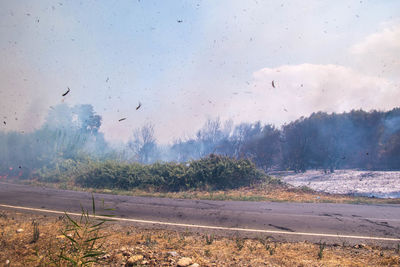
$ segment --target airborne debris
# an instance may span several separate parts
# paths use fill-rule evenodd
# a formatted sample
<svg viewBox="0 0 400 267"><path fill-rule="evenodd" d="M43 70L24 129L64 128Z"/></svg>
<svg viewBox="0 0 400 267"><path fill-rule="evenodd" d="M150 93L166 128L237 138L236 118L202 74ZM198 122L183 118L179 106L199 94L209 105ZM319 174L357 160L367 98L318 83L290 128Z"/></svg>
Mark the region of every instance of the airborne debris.
<svg viewBox="0 0 400 267"><path fill-rule="evenodd" d="M273 79L272 82L272 87L275 88L275 83Z"/></svg>
<svg viewBox="0 0 400 267"><path fill-rule="evenodd" d="M120 122L126 120L128 118L122 118L118 120Z"/></svg>
<svg viewBox="0 0 400 267"><path fill-rule="evenodd" d="M70 88L68 87L67 86L68 90L63 94L62 95L63 97L67 95L70 91Z"/></svg>
<svg viewBox="0 0 400 267"><path fill-rule="evenodd" d="M140 101L138 105L136 108L137 111L141 106L142 105Z"/></svg>

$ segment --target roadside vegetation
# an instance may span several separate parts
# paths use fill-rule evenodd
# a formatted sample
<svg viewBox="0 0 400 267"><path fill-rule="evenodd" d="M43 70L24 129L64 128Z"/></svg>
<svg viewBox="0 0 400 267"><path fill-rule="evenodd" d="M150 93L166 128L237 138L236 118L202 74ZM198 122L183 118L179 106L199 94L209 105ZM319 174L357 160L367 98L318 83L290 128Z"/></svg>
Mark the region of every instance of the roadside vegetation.
<svg viewBox="0 0 400 267"><path fill-rule="evenodd" d="M263 172L257 169L255 165L248 159L234 159L224 156L212 154L204 158L183 163L177 163L173 162L148 164L116 162L117 161L89 161L83 163L70 160L61 162L52 169L43 169L37 172L37 180L40 182L53 182L57 183L64 182L72 184L77 186L89 188L126 190L139 189L144 189L162 192L175 192L189 190L221 190L238 188L251 185L257 183L280 184L280 180L268 176Z"/></svg>
<svg viewBox="0 0 400 267"><path fill-rule="evenodd" d="M74 239L77 243L83 240L78 238L77 233L82 233L86 221L79 218L72 218L80 227L73 226L69 232L65 231L71 226L71 220L64 216L58 216L26 214L10 210L0 210L0 266L74 266L73 261L78 261L77 267L85 263L89 266L189 266L240 266L390 266L398 266L400 262L400 255L397 248L385 248L363 244L352 244L342 243L321 245L306 242L286 243L279 242L268 236L261 236L257 238L243 238L234 234L230 236L221 236L217 234L193 233L186 231L147 229L138 228L131 225L107 222L95 233L104 238L96 240L92 254L78 254L86 250L73 249L73 242L70 238ZM35 220L41 233L36 242L32 242L35 230L32 220ZM87 258L94 262L86 262Z"/></svg>
<svg viewBox="0 0 400 267"><path fill-rule="evenodd" d="M88 158L83 158L78 161L72 159L59 161L51 168L43 168L35 172L34 179L28 179L8 180L27 184L61 189L133 196L158 197L188 199L217 200L295 202L330 203L351 203L355 204L362 203L400 204L400 199L382 199L344 195L329 194L315 191L305 186L297 188L284 183L278 178L267 175L248 159L236 159L218 155L212 154L201 159L182 163L172 162L165 163L143 164L135 162L131 163L111 161L94 161Z"/></svg>
<svg viewBox="0 0 400 267"><path fill-rule="evenodd" d="M224 156L212 154L204 158L183 163L174 162L147 164L118 162L114 161L93 161L87 158L80 161L68 160L59 161L52 169L43 168L35 173L35 178L26 180L22 179L16 181L27 184L44 186L62 189L134 196L158 197L190 199L216 200L298 202L343 203L400 203L400 199L376 199L370 198L328 194L314 191L307 187L296 188L282 182L277 178L269 176L257 168L250 160L244 159L237 160Z"/></svg>

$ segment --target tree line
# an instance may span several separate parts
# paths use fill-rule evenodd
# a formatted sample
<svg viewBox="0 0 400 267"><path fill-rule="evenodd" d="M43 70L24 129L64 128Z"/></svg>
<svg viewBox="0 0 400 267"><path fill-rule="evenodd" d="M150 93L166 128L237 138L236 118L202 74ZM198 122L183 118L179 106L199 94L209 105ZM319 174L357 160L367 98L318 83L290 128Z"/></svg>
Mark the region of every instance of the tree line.
<svg viewBox="0 0 400 267"><path fill-rule="evenodd" d="M164 145L158 143L153 124L146 124L132 131L132 136L128 142L118 147L112 146L104 139L104 135L100 131L102 117L96 113L91 105L78 105L71 107L65 104L61 104L49 110L44 124L38 129L30 133L8 132L0 131L0 176L31 176L34 170L62 166L58 163L65 160L82 161L89 159L101 161L108 160L130 163L135 162L145 164L157 162L185 162L202 158L211 154L218 154L237 159L248 159L255 163L257 167L265 171L274 170L291 170L302 172L308 169L322 169L329 173L337 169L355 168L377 170L400 170L400 107L385 112L356 110L339 114L333 113L318 112L286 124L278 128L272 125L259 122L234 125L231 121L222 122L219 118L208 119L192 138L176 139L172 144Z"/></svg>

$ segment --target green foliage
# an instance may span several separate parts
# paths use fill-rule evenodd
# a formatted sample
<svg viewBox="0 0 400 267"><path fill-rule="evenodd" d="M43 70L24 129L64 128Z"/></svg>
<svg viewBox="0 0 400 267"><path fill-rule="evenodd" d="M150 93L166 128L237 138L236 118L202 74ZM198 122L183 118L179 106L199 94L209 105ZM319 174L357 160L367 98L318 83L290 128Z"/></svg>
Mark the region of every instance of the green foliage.
<svg viewBox="0 0 400 267"><path fill-rule="evenodd" d="M157 241L156 240L152 240L152 239L151 235L147 235L145 239L145 240L144 244L148 247L152 247L157 244Z"/></svg>
<svg viewBox="0 0 400 267"><path fill-rule="evenodd" d="M38 170L33 174L39 181L48 182L63 182L67 181L72 177L83 170L87 166L89 165L90 161L88 158L81 157L75 160L71 159L65 159L59 158L55 159L46 166Z"/></svg>
<svg viewBox="0 0 400 267"><path fill-rule="evenodd" d="M211 257L212 255L210 250L208 249L207 248L204 252L204 255L207 257Z"/></svg>
<svg viewBox="0 0 400 267"><path fill-rule="evenodd" d="M320 243L319 246L318 259L322 259L323 257L323 252L326 246L326 245L325 241L324 243Z"/></svg>
<svg viewBox="0 0 400 267"><path fill-rule="evenodd" d="M214 240L214 236L212 235L205 235L206 243L207 245L211 245L212 244Z"/></svg>
<svg viewBox="0 0 400 267"><path fill-rule="evenodd" d="M215 155L211 154L210 156L197 160L186 163L157 163L149 165L145 165L137 163L121 163L113 161L102 162L92 162L80 170L75 176L75 182L80 185L85 187L100 188L114 188L128 190L134 188L153 188L157 190L174 191L193 189L221 189L236 188L250 185L255 182L266 181L273 183L280 182L267 176L254 165L250 160L244 159L237 160L228 157Z"/></svg>
<svg viewBox="0 0 400 267"><path fill-rule="evenodd" d="M275 250L277 245L276 242L274 247L272 247L270 242L268 241L269 237L266 239L265 240L260 238L259 240L261 244L263 244L266 250L267 251L268 251L271 256L275 253Z"/></svg>
<svg viewBox="0 0 400 267"><path fill-rule="evenodd" d="M61 248L58 254L52 259L54 264L58 266L62 266L66 265L71 266L90 266L94 263L100 263L102 257L105 253L102 249L103 244L98 243L107 236L100 236L100 232L104 227L104 223L109 220L102 218L96 217L95 201L92 195L92 204L93 214L89 216L89 211L83 209L79 220L74 219L65 212L65 217L67 221L65 228L61 231L66 240L65 244ZM102 215L102 217L106 216L110 215Z"/></svg>
<svg viewBox="0 0 400 267"><path fill-rule="evenodd" d="M32 222L33 228L33 235L31 243L36 243L39 239L40 234L39 229L39 223L33 220Z"/></svg>
<svg viewBox="0 0 400 267"><path fill-rule="evenodd" d="M236 237L235 241L237 249L240 251L243 249L244 245L244 239L237 237Z"/></svg>

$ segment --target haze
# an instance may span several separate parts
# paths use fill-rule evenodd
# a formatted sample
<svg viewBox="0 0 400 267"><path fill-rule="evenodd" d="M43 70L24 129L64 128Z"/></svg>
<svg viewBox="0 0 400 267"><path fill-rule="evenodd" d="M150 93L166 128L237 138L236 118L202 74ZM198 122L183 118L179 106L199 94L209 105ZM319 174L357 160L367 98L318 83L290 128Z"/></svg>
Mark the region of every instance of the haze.
<svg viewBox="0 0 400 267"><path fill-rule="evenodd" d="M0 114L5 122L1 127L5 130L29 131L40 127L50 108L64 102L71 106L90 103L104 119L100 129L111 142L127 141L132 135L133 129L151 121L155 126L155 133L159 142L167 143L180 136L193 136L208 118L232 119L234 123L260 121L278 126L316 111L339 112L355 109L386 110L399 106L400 92L400 1L182 1L20 1L0 1ZM63 97L69 86L71 92ZM136 110L139 101L143 106Z"/></svg>

